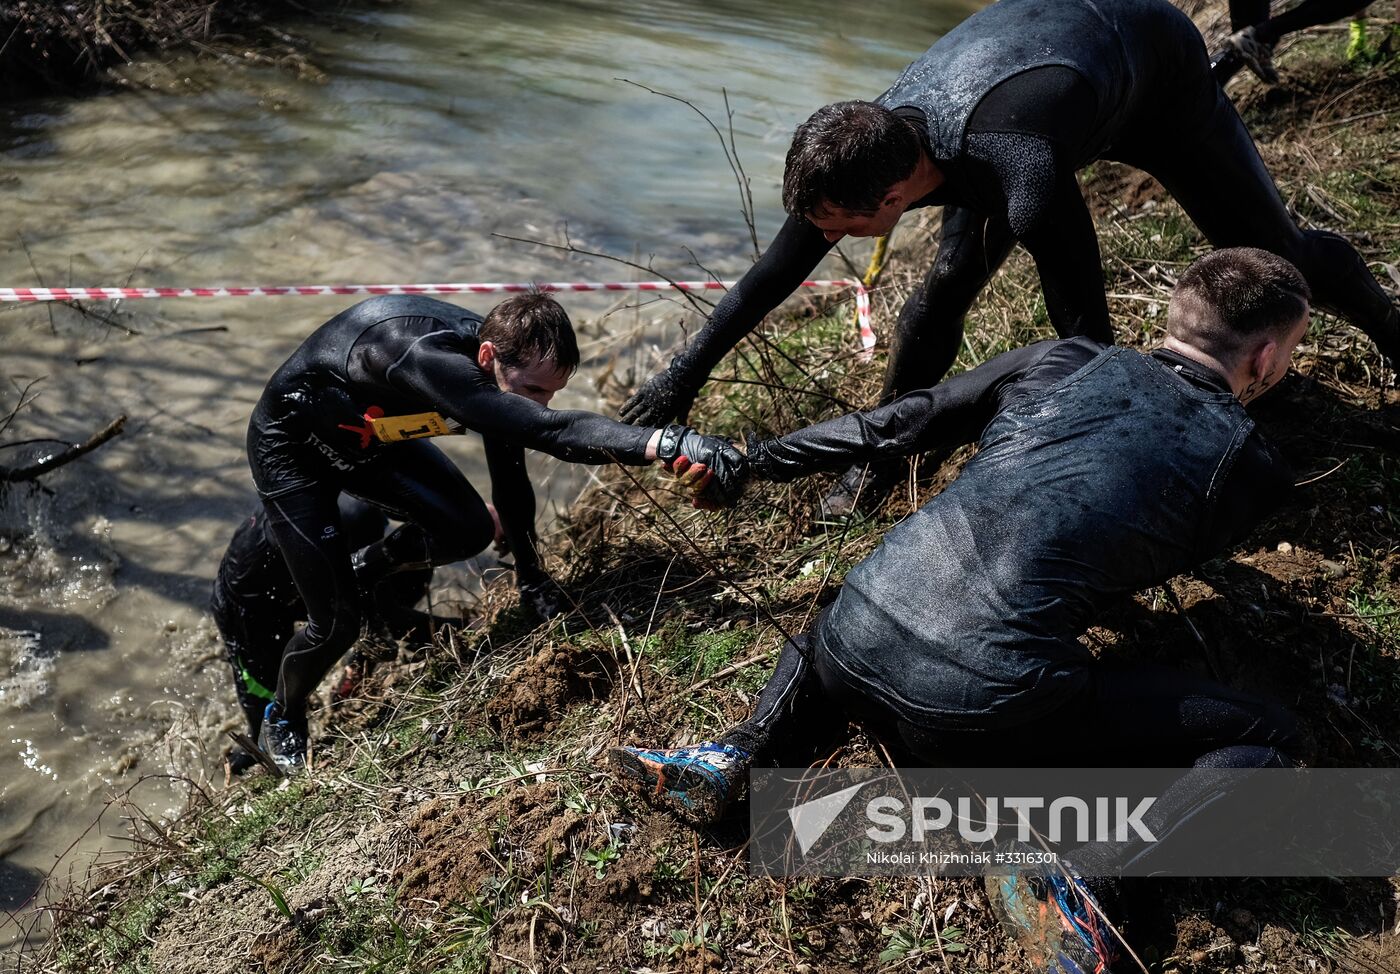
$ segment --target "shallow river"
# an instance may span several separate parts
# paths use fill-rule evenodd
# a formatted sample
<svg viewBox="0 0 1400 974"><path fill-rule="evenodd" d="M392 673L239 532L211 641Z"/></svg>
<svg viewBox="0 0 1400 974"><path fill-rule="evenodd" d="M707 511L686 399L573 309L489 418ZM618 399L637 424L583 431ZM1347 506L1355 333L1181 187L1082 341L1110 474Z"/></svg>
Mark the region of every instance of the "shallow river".
<svg viewBox="0 0 1400 974"><path fill-rule="evenodd" d="M978 4L970 0L870 4L564 0L545 2L410 0L357 13L337 29L310 27L324 78L217 64L132 67L132 89L89 99L32 102L0 113L1 286L254 284L635 279L629 268L491 235L564 241L653 264L668 277L703 277L691 258L724 275L742 271L752 254L734 179L711 129L688 107L623 82L622 78L688 98L727 128L722 90L727 88L739 158L752 178L758 235L765 244L782 219L776 190L790 129L822 102L878 94L904 64ZM0 309L0 420L18 405L21 388L38 395L0 436L0 444L44 436L78 442L121 413L130 417L125 433L92 455L0 500L0 910L19 908L43 874L78 875L99 849L120 849L121 813L108 800L133 788L136 803L157 816L179 806L183 791L162 775L221 782L222 731L237 725L227 670L203 608L222 546L255 501L242 450L247 418L266 378L305 334L353 298L191 300ZM658 347L676 339L684 310L669 298L628 309L579 295L566 300L584 337L585 369L556 405L598 408L592 380L603 368L650 370ZM566 504L578 481L537 457L530 462L552 504ZM472 436L447 446L473 478L485 474ZM437 597L469 599L470 573L444 576ZM0 449L0 464L12 464L42 446ZM0 927L0 945L17 935L12 922ZM492 301L483 297L460 302L484 312Z"/></svg>

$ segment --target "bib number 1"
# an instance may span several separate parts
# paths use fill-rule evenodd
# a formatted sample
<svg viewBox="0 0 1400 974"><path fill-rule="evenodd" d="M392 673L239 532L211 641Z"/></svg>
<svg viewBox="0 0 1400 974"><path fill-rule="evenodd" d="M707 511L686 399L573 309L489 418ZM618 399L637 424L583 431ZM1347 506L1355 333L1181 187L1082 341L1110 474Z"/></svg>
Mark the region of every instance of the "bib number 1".
<svg viewBox="0 0 1400 974"><path fill-rule="evenodd" d="M377 439L383 442L396 442L420 438L458 434L463 431L462 425L435 412L375 418L370 421Z"/></svg>

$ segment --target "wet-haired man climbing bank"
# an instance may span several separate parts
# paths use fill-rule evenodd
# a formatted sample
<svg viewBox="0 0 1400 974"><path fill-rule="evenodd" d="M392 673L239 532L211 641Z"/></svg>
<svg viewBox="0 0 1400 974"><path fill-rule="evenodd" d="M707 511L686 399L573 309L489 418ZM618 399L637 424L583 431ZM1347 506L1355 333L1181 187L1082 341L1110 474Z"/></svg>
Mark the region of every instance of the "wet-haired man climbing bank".
<svg viewBox="0 0 1400 974"><path fill-rule="evenodd" d="M721 301L700 334L623 406L624 420L651 425L684 416L718 362L803 280L841 237L886 235L908 209L942 205L942 230L935 262L906 302L895 327L881 402L933 384L949 369L962 343L963 315L1017 242L1035 259L1050 320L1058 334L1112 342L1096 234L1075 171L1100 158L1122 161L1156 176L1215 247L1254 246L1284 256L1304 274L1319 306L1335 311L1366 332L1392 364L1400 360L1400 314L1351 245L1334 233L1300 229L1291 218L1242 121L1216 83L1202 38L1191 20L1165 0L1000 0L970 17L934 44L879 99L827 105L798 127L785 163L783 199L790 216L760 260ZM827 513L838 514L885 496L902 465L882 462L865 478L853 467L827 499Z"/></svg>
<svg viewBox="0 0 1400 974"><path fill-rule="evenodd" d="M306 698L359 635L366 605L379 584L392 574L460 561L485 549L497 532L486 503L455 465L425 438L471 430L483 434L495 508L514 559L521 600L543 619L567 608L567 594L542 570L533 535L535 501L522 450L537 449L569 462L645 465L660 459L703 504L724 504L736 497L743 458L726 439L700 435L689 427L639 428L588 412L547 409L580 362L571 322L562 307L546 294L532 293L508 299L483 318L458 306L421 296L382 296L359 303L316 329L273 375L252 414L247 443L253 479L266 511L266 529L285 560L306 611L307 624L287 641L261 730L260 747L278 764L291 771L304 765L307 745ZM403 524L379 540L351 552L337 499L348 492Z"/></svg>

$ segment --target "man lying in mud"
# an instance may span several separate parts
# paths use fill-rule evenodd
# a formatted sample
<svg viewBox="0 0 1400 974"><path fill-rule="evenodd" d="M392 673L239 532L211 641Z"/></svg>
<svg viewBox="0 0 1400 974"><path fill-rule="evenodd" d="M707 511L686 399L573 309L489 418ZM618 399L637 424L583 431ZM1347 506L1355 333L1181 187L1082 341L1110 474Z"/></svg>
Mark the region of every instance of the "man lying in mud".
<svg viewBox="0 0 1400 974"><path fill-rule="evenodd" d="M637 428L591 413L546 408L580 363L576 339L565 309L544 293L512 297L482 317L454 305L421 296L384 296L361 302L318 328L274 374L253 412L247 439L253 478L266 512L266 529L284 558L306 612L307 624L287 641L260 733L259 746L286 771L304 766L307 744L306 700L312 690L358 637L369 594L388 576L466 559L490 545L497 530L484 500L446 455L422 438L473 430L483 435L493 500L512 554L522 602L543 619L566 609L568 596L542 569L533 534L535 502L522 451L530 447L570 462L645 465L659 459L702 504L727 503L737 494L742 457L727 440L701 435L689 427ZM343 492L359 497L402 524L379 540L353 551L342 526L338 499Z"/></svg>
<svg viewBox="0 0 1400 974"><path fill-rule="evenodd" d="M306 622L306 611L281 552L267 531L267 513L262 508L238 526L221 560L211 594L210 608L232 670L235 692L246 721L249 741L258 741L266 707L272 701L282 654L298 623ZM430 640L436 619L414 607L426 596L433 572L429 568L402 572L383 579L363 611L375 644L358 646L332 691L334 699L348 697L380 659L380 654L401 638L418 644ZM338 501L342 530L351 549L359 549L381 539L389 525L384 513L346 494ZM257 763L255 756L239 745L225 755L230 773L240 774Z"/></svg>
<svg viewBox="0 0 1400 974"><path fill-rule="evenodd" d="M1156 176L1215 247L1254 246L1282 255L1302 270L1319 304L1335 311L1366 332L1393 364L1400 358L1400 314L1354 249L1336 233L1300 229L1293 221L1238 114L1215 82L1203 40L1191 20L1165 0L1123 0L1107 5L1084 0L1002 0L979 11L939 40L874 102L852 101L824 106L798 127L786 159L782 200L790 216L762 257L717 306L706 325L666 369L649 379L622 408L623 419L651 425L684 416L718 361L799 284L842 237L887 235L906 210L942 205L942 228L936 260L903 307L893 334L881 402L936 383L952 364L961 346L964 313L1018 241L1035 259L1050 320L1059 335L1112 342L1096 233L1076 180L1076 171L1099 158L1123 161ZM899 461L849 469L823 505L829 515L872 506L893 487L905 465Z"/></svg>
<svg viewBox="0 0 1400 974"><path fill-rule="evenodd" d="M1263 250L1236 247L1204 256L1183 273L1170 301L1164 344L1149 355L1080 337L1036 343L885 406L849 415L750 446L747 462L754 477L775 481L975 440L980 448L950 487L886 534L879 548L848 574L835 601L821 613L810 633L789 640L751 718L714 741L677 749L615 748L609 757L619 770L694 819L714 821L743 788L752 763L805 763L856 718L890 747L898 765L935 767L1031 765L1252 768L1290 765L1301 747L1295 721L1281 706L1180 670L1095 660L1078 639L1108 604L1188 570L1238 540L1289 492L1293 479L1243 408L1281 379L1308 324L1309 287L1293 265Z"/></svg>

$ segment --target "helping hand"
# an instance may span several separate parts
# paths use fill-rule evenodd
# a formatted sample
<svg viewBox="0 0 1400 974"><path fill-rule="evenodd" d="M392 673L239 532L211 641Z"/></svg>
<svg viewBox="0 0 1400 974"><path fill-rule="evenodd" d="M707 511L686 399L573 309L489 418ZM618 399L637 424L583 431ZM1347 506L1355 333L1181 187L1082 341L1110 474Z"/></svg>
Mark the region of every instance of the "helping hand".
<svg viewBox="0 0 1400 974"><path fill-rule="evenodd" d="M694 388L677 374L675 367L671 366L654 375L641 386L636 393L625 402L620 411L620 418L626 423L645 426L658 426L687 416L698 394L698 389Z"/></svg>
<svg viewBox="0 0 1400 974"><path fill-rule="evenodd" d="M733 506L742 494L749 475L747 459L728 439L701 434L689 427L674 425L664 428L657 449L657 457L669 471L677 475L680 486L692 493L694 506L706 509Z"/></svg>

